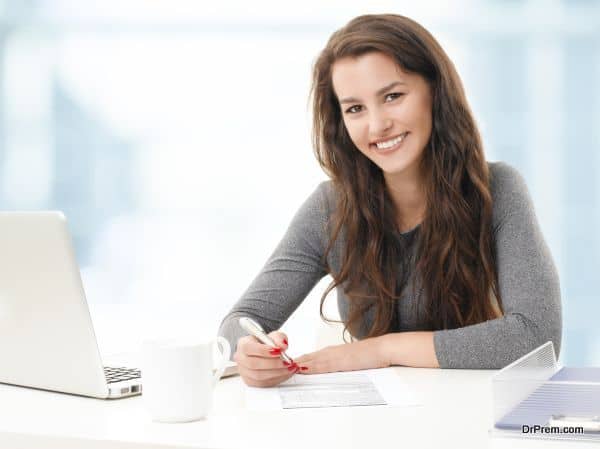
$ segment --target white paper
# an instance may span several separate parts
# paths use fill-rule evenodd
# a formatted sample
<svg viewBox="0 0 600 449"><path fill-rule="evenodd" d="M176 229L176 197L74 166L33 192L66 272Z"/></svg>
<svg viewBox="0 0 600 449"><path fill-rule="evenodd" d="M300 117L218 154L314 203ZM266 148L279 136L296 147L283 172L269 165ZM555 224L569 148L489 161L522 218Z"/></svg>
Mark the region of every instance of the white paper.
<svg viewBox="0 0 600 449"><path fill-rule="evenodd" d="M278 386L270 388L260 388L245 386L246 409L257 411L272 411L296 408L340 407L367 406L387 406L400 407L422 405L415 393L395 374L394 368L383 368L367 370L308 375L297 374Z"/></svg>

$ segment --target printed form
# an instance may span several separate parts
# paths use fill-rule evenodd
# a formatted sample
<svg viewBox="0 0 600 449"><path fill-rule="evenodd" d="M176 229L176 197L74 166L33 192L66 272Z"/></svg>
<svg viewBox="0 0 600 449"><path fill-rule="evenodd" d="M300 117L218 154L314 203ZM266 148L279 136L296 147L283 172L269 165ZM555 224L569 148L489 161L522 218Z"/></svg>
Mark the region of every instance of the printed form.
<svg viewBox="0 0 600 449"><path fill-rule="evenodd" d="M367 370L308 375L295 375L278 386L270 388L258 388L245 386L246 407L250 410L259 411L269 411L300 408L341 407L368 406L416 406L421 404L419 400L414 393L394 372L394 368L384 368Z"/></svg>

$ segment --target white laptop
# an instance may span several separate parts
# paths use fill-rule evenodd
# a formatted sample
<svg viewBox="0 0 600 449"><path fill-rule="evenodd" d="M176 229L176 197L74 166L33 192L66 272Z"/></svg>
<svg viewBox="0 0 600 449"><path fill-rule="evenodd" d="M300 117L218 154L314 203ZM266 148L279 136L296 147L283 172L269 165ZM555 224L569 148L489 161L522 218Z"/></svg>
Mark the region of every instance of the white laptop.
<svg viewBox="0 0 600 449"><path fill-rule="evenodd" d="M99 398L119 398L140 394L142 389L140 371L134 368L118 367L103 367L65 217L61 212L0 212L0 382L15 385Z"/></svg>

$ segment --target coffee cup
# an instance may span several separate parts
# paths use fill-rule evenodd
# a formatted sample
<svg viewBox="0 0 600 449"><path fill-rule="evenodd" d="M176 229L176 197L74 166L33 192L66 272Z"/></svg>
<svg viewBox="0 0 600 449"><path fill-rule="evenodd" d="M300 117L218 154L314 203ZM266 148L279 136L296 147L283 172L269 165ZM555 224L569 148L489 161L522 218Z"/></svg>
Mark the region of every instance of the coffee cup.
<svg viewBox="0 0 600 449"><path fill-rule="evenodd" d="M231 354L230 344L224 337L218 336L211 341L199 341L192 339L160 339L146 340L142 342L141 353L142 399L153 420L159 422L189 422L205 418L212 408L213 390L224 371ZM216 371L213 371L213 352L221 345L221 356L216 366Z"/></svg>

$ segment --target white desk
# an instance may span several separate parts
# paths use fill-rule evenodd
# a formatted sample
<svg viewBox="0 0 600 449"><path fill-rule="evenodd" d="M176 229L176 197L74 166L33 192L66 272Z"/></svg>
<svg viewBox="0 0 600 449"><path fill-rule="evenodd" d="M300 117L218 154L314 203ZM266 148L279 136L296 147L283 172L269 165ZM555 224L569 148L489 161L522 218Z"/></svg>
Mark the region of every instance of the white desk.
<svg viewBox="0 0 600 449"><path fill-rule="evenodd" d="M237 376L221 380L215 391L215 405L209 419L183 424L154 424L144 410L141 397L110 401L92 399L9 386L0 385L0 448L22 449L39 448L120 448L238 448L249 449L314 448L373 448L384 447L405 448L436 447L487 448L590 448L599 446L590 443L529 440L490 437L489 432L491 421L491 387L489 378L494 371L446 370L396 368L398 375L421 395L423 406L410 408L364 407L284 410L280 412L250 412L245 410L241 378Z"/></svg>

